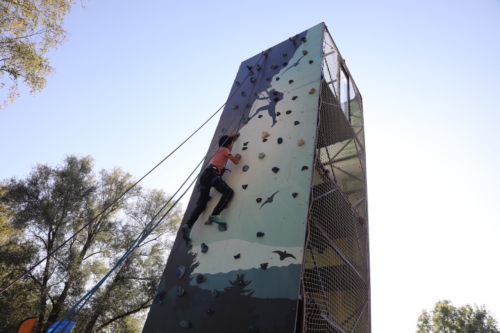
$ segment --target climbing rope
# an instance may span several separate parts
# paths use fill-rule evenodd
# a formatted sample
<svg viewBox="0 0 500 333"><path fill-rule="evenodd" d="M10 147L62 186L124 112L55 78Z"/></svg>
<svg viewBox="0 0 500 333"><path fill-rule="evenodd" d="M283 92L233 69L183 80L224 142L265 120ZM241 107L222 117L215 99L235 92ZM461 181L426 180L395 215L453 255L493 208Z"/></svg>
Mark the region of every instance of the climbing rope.
<svg viewBox="0 0 500 333"><path fill-rule="evenodd" d="M90 225L94 221L117 202L126 194L157 168L172 155L189 140L202 128L217 114L236 93L240 89L241 84L228 98L220 108L215 112L199 127L171 152L163 159L156 165L132 185L98 214L55 249L22 274L12 282L0 291L0 295L3 293L13 285L31 272L42 263L58 251L78 234ZM243 83L248 78L249 74L243 79ZM262 54L257 63L259 62L263 55Z"/></svg>

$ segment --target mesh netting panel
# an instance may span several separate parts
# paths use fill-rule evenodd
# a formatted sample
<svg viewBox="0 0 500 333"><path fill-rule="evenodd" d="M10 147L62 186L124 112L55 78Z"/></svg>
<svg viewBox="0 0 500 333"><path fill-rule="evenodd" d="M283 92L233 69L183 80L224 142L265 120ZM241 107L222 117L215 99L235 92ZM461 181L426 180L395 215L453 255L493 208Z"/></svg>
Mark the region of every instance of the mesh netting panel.
<svg viewBox="0 0 500 333"><path fill-rule="evenodd" d="M361 97L346 68L341 65L342 61L329 33L325 30L323 69L314 176L311 197L303 281L304 308L302 332L370 332L370 287L368 241L368 227L364 138ZM339 73L342 69L347 76L348 87L340 87L339 82ZM341 106L340 100L349 101Z"/></svg>

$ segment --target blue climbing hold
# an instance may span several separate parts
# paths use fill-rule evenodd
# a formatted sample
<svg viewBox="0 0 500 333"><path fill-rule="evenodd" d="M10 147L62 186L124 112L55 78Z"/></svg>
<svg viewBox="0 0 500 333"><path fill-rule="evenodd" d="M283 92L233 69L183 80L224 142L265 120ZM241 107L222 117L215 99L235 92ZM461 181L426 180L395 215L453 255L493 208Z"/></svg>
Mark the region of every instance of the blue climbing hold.
<svg viewBox="0 0 500 333"><path fill-rule="evenodd" d="M272 170L274 173L278 173L279 172L279 168L277 167L273 167Z"/></svg>
<svg viewBox="0 0 500 333"><path fill-rule="evenodd" d="M268 266L268 263L263 263L261 264L260 265L263 270L266 270Z"/></svg>
<svg viewBox="0 0 500 333"><path fill-rule="evenodd" d="M204 281L204 277L203 274L199 274L196 278L196 282L199 284L203 282Z"/></svg>
<svg viewBox="0 0 500 333"><path fill-rule="evenodd" d="M256 66L256 70L258 71L261 70L262 66L261 68L261 65L257 64Z"/></svg>
<svg viewBox="0 0 500 333"><path fill-rule="evenodd" d="M305 43L306 41L307 43L307 41L306 37L302 37L300 40Z"/></svg>
<svg viewBox="0 0 500 333"><path fill-rule="evenodd" d="M301 123L299 121L295 121L294 124L295 125L297 125Z"/></svg>
<svg viewBox="0 0 500 333"><path fill-rule="evenodd" d="M248 171L249 167L248 165L244 165L242 169L244 172Z"/></svg>
<svg viewBox="0 0 500 333"><path fill-rule="evenodd" d="M161 305L162 301L161 298L167 293L163 290L159 291L157 291L154 297L154 302L159 305Z"/></svg>
<svg viewBox="0 0 500 333"><path fill-rule="evenodd" d="M245 66L249 69L247 70L250 70L254 67L250 65L249 65Z"/></svg>
<svg viewBox="0 0 500 333"><path fill-rule="evenodd" d="M240 84L239 80L238 82L237 80L235 83L236 86L239 86Z"/></svg>
<svg viewBox="0 0 500 333"><path fill-rule="evenodd" d="M202 243L201 246L201 251L202 253L206 253L207 252L209 248L208 247L205 243Z"/></svg>
<svg viewBox="0 0 500 333"><path fill-rule="evenodd" d="M276 77L276 81L279 81L281 79L278 77Z"/></svg>
<svg viewBox="0 0 500 333"><path fill-rule="evenodd" d="M251 83L253 83L257 80L256 79L255 77L251 77L250 80Z"/></svg>
<svg viewBox="0 0 500 333"><path fill-rule="evenodd" d="M297 96L295 96L291 98L293 99L291 100L296 100L297 98Z"/></svg>
<svg viewBox="0 0 500 333"><path fill-rule="evenodd" d="M275 69L279 66L276 64L272 64L271 67L271 69Z"/></svg>
<svg viewBox="0 0 500 333"><path fill-rule="evenodd" d="M282 138L278 138L277 141L278 144L280 144L284 141L283 140Z"/></svg>
<svg viewBox="0 0 500 333"><path fill-rule="evenodd" d="M310 59L309 64L311 64L315 61L311 60Z"/></svg>
<svg viewBox="0 0 500 333"><path fill-rule="evenodd" d="M242 91L241 94L241 96L246 96L246 92Z"/></svg>
<svg viewBox="0 0 500 333"><path fill-rule="evenodd" d="M233 104L231 107L233 110L238 109L238 105L237 104Z"/></svg>
<svg viewBox="0 0 500 333"><path fill-rule="evenodd" d="M215 290L212 290L211 292L211 296L215 298L216 297L219 295L219 291Z"/></svg>
<svg viewBox="0 0 500 333"><path fill-rule="evenodd" d="M286 114L291 114L292 112L293 111L290 110L286 111Z"/></svg>
<svg viewBox="0 0 500 333"><path fill-rule="evenodd" d="M183 295L184 295L185 291L183 288L179 287L177 287L177 296L179 296L179 297Z"/></svg>
<svg viewBox="0 0 500 333"><path fill-rule="evenodd" d="M182 278L185 272L185 267L183 266L179 266L176 272L176 275L179 280L180 279Z"/></svg>
<svg viewBox="0 0 500 333"><path fill-rule="evenodd" d="M284 62L283 65L283 66L287 66L288 64L288 62Z"/></svg>
<svg viewBox="0 0 500 333"><path fill-rule="evenodd" d="M238 254L234 256L235 259L239 259L241 255L239 254Z"/></svg>
<svg viewBox="0 0 500 333"><path fill-rule="evenodd" d="M186 320L181 320L180 325L181 327L186 329L191 328L192 325L190 321Z"/></svg>

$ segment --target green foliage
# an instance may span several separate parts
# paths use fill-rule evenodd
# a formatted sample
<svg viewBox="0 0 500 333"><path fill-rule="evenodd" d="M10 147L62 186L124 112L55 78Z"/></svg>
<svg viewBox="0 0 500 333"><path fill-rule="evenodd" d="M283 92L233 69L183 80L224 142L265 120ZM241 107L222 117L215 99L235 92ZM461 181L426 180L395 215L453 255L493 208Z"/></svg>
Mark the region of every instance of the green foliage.
<svg viewBox="0 0 500 333"><path fill-rule="evenodd" d="M460 307L455 307L447 299L442 301L438 301L430 312L423 310L418 319L417 328L417 333L500 333L500 331L497 326L497 322L492 314L483 306L473 306L467 305Z"/></svg>
<svg viewBox="0 0 500 333"><path fill-rule="evenodd" d="M146 190L136 187L85 228L85 224L97 215L133 184L134 180L131 175L118 168L109 171L103 170L96 174L92 171L93 161L91 157L68 156L60 166L37 165L26 179L11 179L6 182L7 191L1 196L5 206L9 209L9 220L12 226L23 232L25 240L30 240L32 246L36 245L38 259L46 256L77 231L84 228L81 232L29 275L32 290L28 295L36 301L28 316L40 318L35 332L45 332L49 325L58 320L98 281L103 277L125 252L153 216L170 198L160 190ZM93 332L106 331L139 332L142 312L149 307L171 244L169 240L176 230L181 218L179 209L175 209L168 217L120 267L101 288L82 311L72 332ZM31 264L37 261L31 256ZM10 312L8 316L14 316L14 312Z"/></svg>
<svg viewBox="0 0 500 333"><path fill-rule="evenodd" d="M46 84L46 77L54 72L45 54L50 50L55 48L67 39L67 33L63 27L64 20L71 8L73 1L65 0L1 0L0 5L0 89L6 88L6 82L9 82L8 87L7 99L0 105L0 109L13 102L19 95L19 81L22 80L32 93L42 90Z"/></svg>
<svg viewBox="0 0 500 333"><path fill-rule="evenodd" d="M4 286L16 278L26 270L28 264L35 254L35 249L30 242L23 242L23 233L12 226L11 221L13 213L9 208L7 203L0 202L0 286ZM31 292L34 286L32 281L26 279L19 282L6 292L0 295L0 307L2 314L0 317L0 331L5 332L14 332L17 328L22 320L30 316L31 309L36 306L36 297ZM7 188L0 184L0 198L4 195ZM7 316L3 314L11 313Z"/></svg>

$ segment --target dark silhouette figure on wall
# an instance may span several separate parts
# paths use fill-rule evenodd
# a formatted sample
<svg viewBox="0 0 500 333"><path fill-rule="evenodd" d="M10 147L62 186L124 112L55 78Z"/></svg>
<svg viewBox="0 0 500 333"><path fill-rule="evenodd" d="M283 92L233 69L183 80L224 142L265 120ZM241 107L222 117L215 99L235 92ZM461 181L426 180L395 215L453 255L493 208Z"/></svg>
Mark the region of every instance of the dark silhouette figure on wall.
<svg viewBox="0 0 500 333"><path fill-rule="evenodd" d="M266 90L263 94L267 94L267 96L261 97L257 97L258 100L267 100L269 104L259 107L255 112L250 118L251 119L257 115L262 111L263 111L267 110L270 117L272 118L273 122L271 126L272 127L277 123L276 118L276 107L277 103L283 99L284 94L281 92L274 90L276 89L272 89L270 90Z"/></svg>

